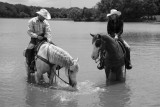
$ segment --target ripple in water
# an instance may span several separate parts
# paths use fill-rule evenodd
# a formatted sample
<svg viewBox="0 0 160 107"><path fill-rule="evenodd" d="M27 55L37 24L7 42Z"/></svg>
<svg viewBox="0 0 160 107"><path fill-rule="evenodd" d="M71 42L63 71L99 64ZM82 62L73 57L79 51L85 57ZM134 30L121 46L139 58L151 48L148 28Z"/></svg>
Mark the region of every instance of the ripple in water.
<svg viewBox="0 0 160 107"><path fill-rule="evenodd" d="M87 80L87 81L82 82L78 83L77 89L79 90L75 91L72 90L75 90L71 88L73 87L67 86L64 84L60 84L58 83L59 86L58 87L60 86L61 87L56 89L61 90L63 90L58 92L57 91L56 95L52 96L52 101L56 99L57 101L57 99L61 101L61 102L65 102L70 101L76 99L76 97L83 95L91 94L100 92L104 92L105 90L105 89L98 87L93 86L95 85L94 83Z"/></svg>

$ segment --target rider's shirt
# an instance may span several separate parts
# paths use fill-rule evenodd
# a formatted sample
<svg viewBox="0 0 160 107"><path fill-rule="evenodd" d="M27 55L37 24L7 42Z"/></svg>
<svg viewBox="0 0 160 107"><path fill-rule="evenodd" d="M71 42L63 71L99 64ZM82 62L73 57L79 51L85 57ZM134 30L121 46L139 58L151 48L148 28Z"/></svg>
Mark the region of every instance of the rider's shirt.
<svg viewBox="0 0 160 107"><path fill-rule="evenodd" d="M37 38L37 36L39 36L43 34L44 32L44 37L46 37L49 41L51 38L51 31L50 26L47 20L45 20L42 22L38 20L38 17L33 17L35 18L30 19L28 23L28 35L32 38Z"/></svg>
<svg viewBox="0 0 160 107"><path fill-rule="evenodd" d="M119 19L116 21L116 22L112 20L110 20L108 21L107 30L108 34L114 38L115 37L115 33L118 34L119 38L123 32L123 21Z"/></svg>

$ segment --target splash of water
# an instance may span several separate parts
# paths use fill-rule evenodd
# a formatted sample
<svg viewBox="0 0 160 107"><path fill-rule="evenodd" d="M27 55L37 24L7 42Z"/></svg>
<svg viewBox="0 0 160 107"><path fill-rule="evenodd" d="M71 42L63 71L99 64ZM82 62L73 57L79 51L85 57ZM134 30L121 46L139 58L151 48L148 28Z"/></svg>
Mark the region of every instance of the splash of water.
<svg viewBox="0 0 160 107"><path fill-rule="evenodd" d="M78 83L77 89L78 89L77 91L73 91L74 89L72 87L68 86L65 84L60 83L59 85L61 87L59 88L58 89L57 94L52 96L52 100L58 99L62 102L64 102L74 100L76 99L76 97L83 95L96 93L100 92L104 92L105 90L105 89L98 87L93 86L96 85L92 82L88 81L86 81ZM60 90L62 91L59 91Z"/></svg>

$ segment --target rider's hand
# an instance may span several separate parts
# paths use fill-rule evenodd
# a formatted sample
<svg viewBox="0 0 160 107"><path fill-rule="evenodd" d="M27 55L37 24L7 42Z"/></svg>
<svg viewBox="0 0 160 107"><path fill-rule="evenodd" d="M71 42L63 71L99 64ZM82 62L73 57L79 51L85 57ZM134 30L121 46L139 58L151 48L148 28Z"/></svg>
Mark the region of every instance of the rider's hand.
<svg viewBox="0 0 160 107"><path fill-rule="evenodd" d="M49 39L47 39L48 42L53 42Z"/></svg>
<svg viewBox="0 0 160 107"><path fill-rule="evenodd" d="M118 35L116 33L115 35L115 39L117 40L118 39Z"/></svg>
<svg viewBox="0 0 160 107"><path fill-rule="evenodd" d="M41 40L44 38L41 36L37 36L38 39Z"/></svg>
<svg viewBox="0 0 160 107"><path fill-rule="evenodd" d="M43 33L38 36L40 36L44 37L45 33Z"/></svg>

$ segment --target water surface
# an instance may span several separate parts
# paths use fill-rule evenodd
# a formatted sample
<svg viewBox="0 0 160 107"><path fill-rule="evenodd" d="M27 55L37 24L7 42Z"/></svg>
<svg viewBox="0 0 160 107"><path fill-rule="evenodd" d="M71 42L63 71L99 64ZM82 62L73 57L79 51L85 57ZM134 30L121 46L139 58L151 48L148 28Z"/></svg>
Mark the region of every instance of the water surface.
<svg viewBox="0 0 160 107"><path fill-rule="evenodd" d="M29 37L26 32L28 19L0 19L0 60L0 107L67 107L160 107L160 77L159 67L160 61L160 55L159 57L160 49L160 24L138 23L124 23L124 39L130 44L131 48L131 57L133 66L133 70L127 71L126 82L124 83L118 83L106 85L105 80L105 74L103 70L101 71L96 68L96 64L91 58L91 54L92 48L91 41L92 37L88 34L93 33L106 33L106 23L92 22L88 22L56 21L49 21L51 28L53 37L52 39L56 44L70 53L74 58L79 57L80 70L77 76L78 84L79 91L73 92L66 89L69 87L59 80L58 84L64 88L61 90L57 90L41 86L37 86L26 82L26 73L24 63L23 51L27 46L29 41ZM64 70L61 70L60 73L61 77L67 80L64 73Z"/></svg>

